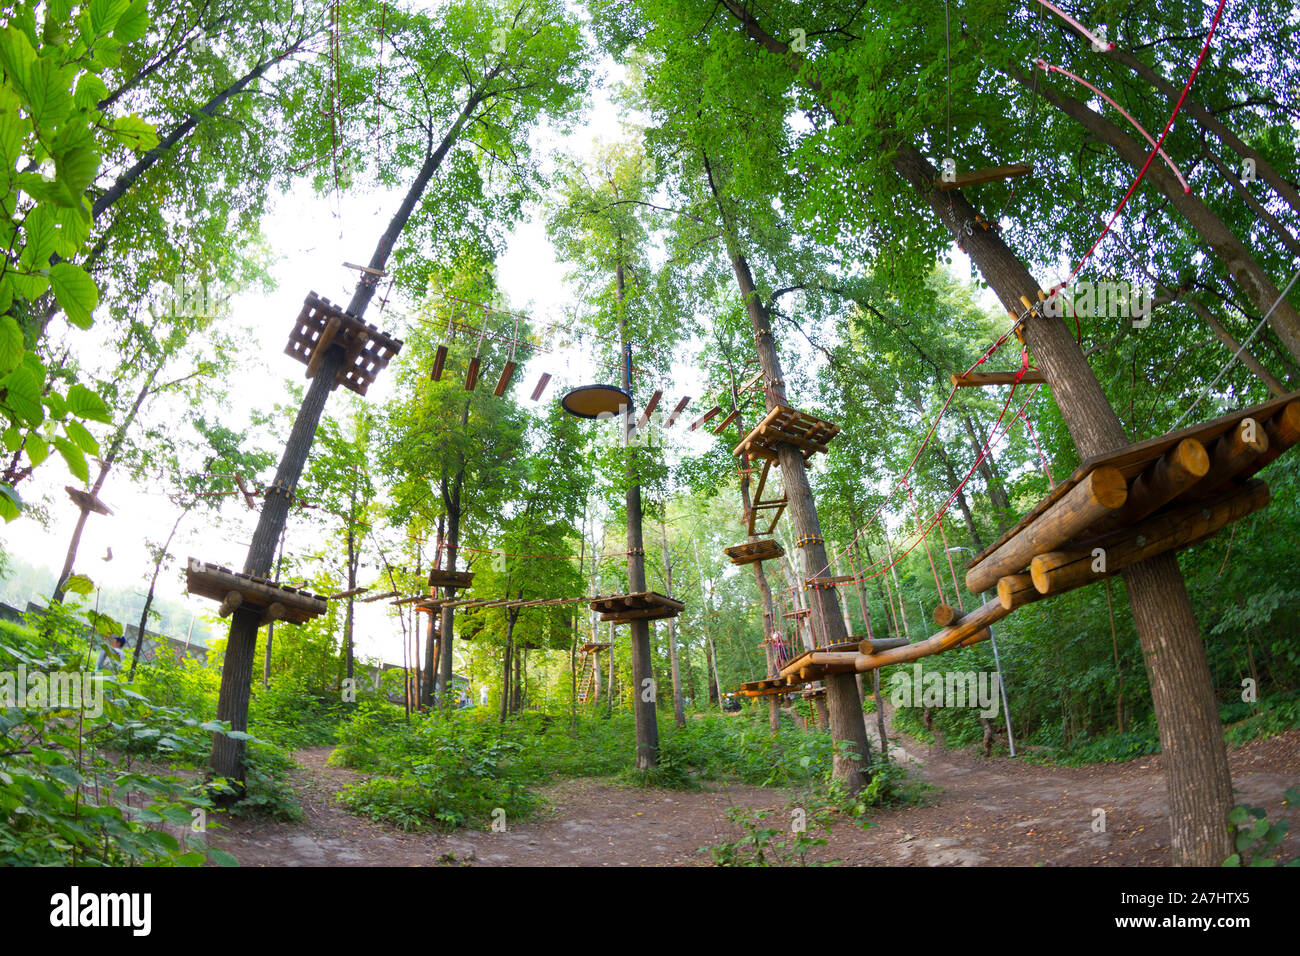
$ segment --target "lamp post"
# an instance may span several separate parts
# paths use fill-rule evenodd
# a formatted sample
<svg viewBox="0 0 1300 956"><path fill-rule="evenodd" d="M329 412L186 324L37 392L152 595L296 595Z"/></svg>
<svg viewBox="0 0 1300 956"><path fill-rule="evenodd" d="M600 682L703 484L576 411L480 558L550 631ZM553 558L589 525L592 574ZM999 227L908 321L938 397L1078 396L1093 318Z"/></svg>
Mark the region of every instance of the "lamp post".
<svg viewBox="0 0 1300 956"><path fill-rule="evenodd" d="M1000 657L994 627L989 625L990 638L995 660L995 666L998 677L1003 709L1009 744L1009 753L1012 758L1016 757L1015 745L1004 677L1000 662ZM961 546L954 546L946 549L947 553L955 553L963 551L974 553L971 549Z"/></svg>

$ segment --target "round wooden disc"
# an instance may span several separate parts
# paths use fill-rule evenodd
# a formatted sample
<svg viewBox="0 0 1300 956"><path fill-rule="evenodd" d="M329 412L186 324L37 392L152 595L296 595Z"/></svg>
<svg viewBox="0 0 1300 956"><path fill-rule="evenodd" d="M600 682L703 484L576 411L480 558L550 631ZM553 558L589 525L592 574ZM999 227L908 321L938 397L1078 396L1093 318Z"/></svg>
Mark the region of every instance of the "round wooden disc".
<svg viewBox="0 0 1300 956"><path fill-rule="evenodd" d="M562 404L565 409L576 416L591 419L619 414L621 407L631 405L631 396L620 388L610 385L590 385L576 388L567 393L562 399Z"/></svg>

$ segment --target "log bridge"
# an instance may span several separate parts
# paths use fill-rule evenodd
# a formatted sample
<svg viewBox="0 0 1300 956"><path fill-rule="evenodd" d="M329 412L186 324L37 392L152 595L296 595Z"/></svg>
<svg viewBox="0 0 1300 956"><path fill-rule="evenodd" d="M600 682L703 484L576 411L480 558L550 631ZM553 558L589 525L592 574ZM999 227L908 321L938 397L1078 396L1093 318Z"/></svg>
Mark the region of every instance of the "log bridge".
<svg viewBox="0 0 1300 956"><path fill-rule="evenodd" d="M992 626L1021 606L1108 578L1134 564L1163 553L1203 543L1228 525L1264 508L1270 500L1269 488L1254 475L1300 441L1300 392L1293 393L1088 460L998 540L968 562L966 587L975 595L996 587L997 596L965 614L954 616L951 608L936 609L936 617L951 619L935 636L912 644L900 639L860 642L855 646L836 645L804 652L784 667L778 677L742 684L739 693L750 697L787 693L832 673L862 673L989 640Z"/></svg>

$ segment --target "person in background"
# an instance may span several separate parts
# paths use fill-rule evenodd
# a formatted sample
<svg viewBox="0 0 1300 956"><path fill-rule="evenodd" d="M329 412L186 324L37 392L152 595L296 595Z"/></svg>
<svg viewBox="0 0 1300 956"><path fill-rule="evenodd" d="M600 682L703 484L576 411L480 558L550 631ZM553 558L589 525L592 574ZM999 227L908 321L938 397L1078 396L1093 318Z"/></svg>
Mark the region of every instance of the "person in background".
<svg viewBox="0 0 1300 956"><path fill-rule="evenodd" d="M114 658L111 669L117 669L124 656L124 651L126 640L123 635L110 635L108 639L108 646L101 649L96 666L96 670L105 670L110 661L110 655Z"/></svg>

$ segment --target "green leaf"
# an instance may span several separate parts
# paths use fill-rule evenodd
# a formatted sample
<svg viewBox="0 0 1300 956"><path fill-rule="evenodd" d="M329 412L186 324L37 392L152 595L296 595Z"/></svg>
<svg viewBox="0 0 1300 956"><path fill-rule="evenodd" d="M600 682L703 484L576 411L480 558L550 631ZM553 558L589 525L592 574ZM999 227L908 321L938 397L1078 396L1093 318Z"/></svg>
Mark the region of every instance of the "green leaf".
<svg viewBox="0 0 1300 956"><path fill-rule="evenodd" d="M115 139L128 148L138 152L147 152L158 145L158 137L155 127L135 114L130 114L115 119L113 123L113 134Z"/></svg>
<svg viewBox="0 0 1300 956"><path fill-rule="evenodd" d="M129 43L146 36L150 23L148 12L148 0L134 0L125 12L119 17L116 28L113 33L115 39L123 43Z"/></svg>
<svg viewBox="0 0 1300 956"><path fill-rule="evenodd" d="M112 420L111 414L103 400L94 392L80 384L74 384L69 389L66 401L68 409L78 419L98 421L109 425Z"/></svg>
<svg viewBox="0 0 1300 956"><path fill-rule="evenodd" d="M51 267L49 279L56 299L67 315L70 321L79 328L88 330L93 322L92 314L99 301L99 294L94 282L84 270L70 263L62 262Z"/></svg>
<svg viewBox="0 0 1300 956"><path fill-rule="evenodd" d="M64 586L65 591L78 594L84 596L89 595L94 589L94 583L89 577L79 574L74 574L69 576Z"/></svg>
<svg viewBox="0 0 1300 956"><path fill-rule="evenodd" d="M11 452L17 451L22 445L22 435L20 430L14 426L8 426L4 431L1 437L6 451Z"/></svg>
<svg viewBox="0 0 1300 956"><path fill-rule="evenodd" d="M33 466L38 466L48 457L49 447L44 438L35 432L30 432L27 437L25 448L27 455Z"/></svg>
<svg viewBox="0 0 1300 956"><path fill-rule="evenodd" d="M0 515L6 522L11 521L18 517L21 513L22 503L21 499L16 492L8 484L0 483Z"/></svg>
<svg viewBox="0 0 1300 956"><path fill-rule="evenodd" d="M7 373L17 367L25 351L22 331L16 320L11 315L0 316L0 373Z"/></svg>
<svg viewBox="0 0 1300 956"><path fill-rule="evenodd" d="M61 71L52 58L40 58L31 67L27 98L32 117L38 127L53 128L69 117L73 102Z"/></svg>
<svg viewBox="0 0 1300 956"><path fill-rule="evenodd" d="M237 859L231 854L226 851L215 848L208 849L208 857L220 866L225 867L235 867L239 866Z"/></svg>
<svg viewBox="0 0 1300 956"><path fill-rule="evenodd" d="M83 482L88 480L88 465L84 454L79 447L61 436L55 436L52 441L72 474Z"/></svg>
<svg viewBox="0 0 1300 956"><path fill-rule="evenodd" d="M71 440L86 454L95 455L99 454L99 443L89 432L85 427L75 420L69 420L64 426L66 432Z"/></svg>
<svg viewBox="0 0 1300 956"><path fill-rule="evenodd" d="M61 420L67 415L68 411L67 403L63 396L59 393L52 390L43 395L42 400L49 411L49 416L56 420Z"/></svg>
<svg viewBox="0 0 1300 956"><path fill-rule="evenodd" d="M40 400L41 384L35 373L24 362L0 379L0 389L4 390L3 402L20 420L33 427L44 421L44 408Z"/></svg>
<svg viewBox="0 0 1300 956"><path fill-rule="evenodd" d="M128 8L127 0L92 0L89 6L92 30L96 33L105 33L113 31Z"/></svg>
<svg viewBox="0 0 1300 956"><path fill-rule="evenodd" d="M92 73L85 73L79 78L74 95L74 103L79 109L89 111L97 108L98 103L108 97L108 90L103 81L96 75Z"/></svg>

